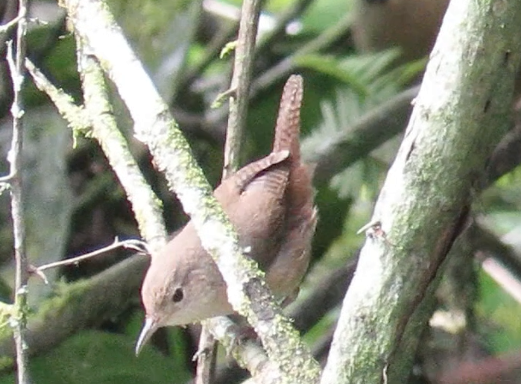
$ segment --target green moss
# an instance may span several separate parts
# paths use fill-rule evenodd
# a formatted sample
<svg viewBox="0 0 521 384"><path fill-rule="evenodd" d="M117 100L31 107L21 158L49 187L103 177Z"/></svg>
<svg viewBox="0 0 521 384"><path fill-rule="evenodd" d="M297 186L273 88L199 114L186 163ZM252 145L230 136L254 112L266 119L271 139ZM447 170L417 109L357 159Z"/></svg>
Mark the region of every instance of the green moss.
<svg viewBox="0 0 521 384"><path fill-rule="evenodd" d="M89 289L90 285L89 280L83 280L70 284L63 282L57 282L54 296L44 301L33 319L36 320L44 320L50 317L56 317L65 310L78 307L74 302L85 300L85 291Z"/></svg>

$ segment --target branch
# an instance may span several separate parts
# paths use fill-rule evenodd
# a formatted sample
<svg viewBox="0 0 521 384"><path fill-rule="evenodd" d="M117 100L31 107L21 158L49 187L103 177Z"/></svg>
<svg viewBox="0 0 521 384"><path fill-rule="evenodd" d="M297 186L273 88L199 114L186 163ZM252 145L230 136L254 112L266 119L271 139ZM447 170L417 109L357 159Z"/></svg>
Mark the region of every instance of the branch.
<svg viewBox="0 0 521 384"><path fill-rule="evenodd" d="M29 319L28 339L31 346L29 352L31 356L48 350L85 327L94 325L101 319L113 318L126 309L129 304L126 298L131 296L138 290L147 265L147 257L135 256L106 270L93 278L68 285L60 290L60 294L43 304L44 310ZM345 293L346 282L350 275L349 269L342 269L331 274L322 280L313 291L312 295L291 312L290 317L295 319L295 326L303 331L323 316L322 310L316 310L318 302L326 310L337 304ZM519 153L518 148L521 135L521 130L516 130L506 135L495 151L488 169L486 180L490 180L486 186L521 163L519 156L510 156L513 152ZM7 337L1 337L0 342L0 355L13 358L15 354ZM477 248L491 253L496 259L508 254L503 250L495 251L489 246L480 246L479 241L487 238L480 234ZM367 119L371 124L367 125L368 132L380 128L384 134L387 126L377 124L377 120ZM359 153L362 158L378 146L377 142L369 141L364 153ZM363 142L366 134L365 129L355 136ZM386 121L392 122L393 110L389 109ZM351 148L350 136L345 139L345 145ZM73 291L76 300L65 300L66 296L71 297ZM89 310L89 305L94 305L95 311ZM88 118L84 117L80 121L87 122ZM110 291L111 295L99 294ZM510 258L519 258L513 254ZM59 109L63 114L62 105ZM510 266L508 262L500 260ZM51 311L44 308L53 308ZM342 288L339 284L345 284Z"/></svg>
<svg viewBox="0 0 521 384"><path fill-rule="evenodd" d="M203 323L212 330L212 332L232 355L241 367L248 369L254 379L254 382L260 384L268 384L285 382L284 373L278 365L268 359L264 352L255 341L249 340L239 343L236 341L241 339L241 332L238 326L226 317L219 317L209 319Z"/></svg>
<svg viewBox="0 0 521 384"><path fill-rule="evenodd" d="M64 4L67 8L70 20L76 32L88 48L99 60L104 70L114 82L134 120L136 136L149 147L159 170L164 172L172 190L176 193L185 210L190 216L204 247L214 259L226 282L228 289L228 297L234 309L246 317L261 339L272 361L276 363L289 381L314 382L318 379L319 368L302 341L293 342L298 335L280 308L260 299L271 295L253 261L243 256L239 247L237 236L222 209L213 196L211 188L193 159L187 143L143 68L135 56L107 8L98 1L65 0Z"/></svg>
<svg viewBox="0 0 521 384"><path fill-rule="evenodd" d="M234 91L234 96L230 97L228 127L227 125L222 181L239 169L239 160L244 128L247 116L248 98L251 76L255 44L262 0L245 0L243 4L241 14L239 32L235 54L234 66L230 89ZM216 345L213 336L209 333L213 330L207 324L203 324L200 338L196 379L196 384L203 384L212 382L211 375L211 368L214 364L215 360Z"/></svg>
<svg viewBox="0 0 521 384"><path fill-rule="evenodd" d="M134 251L143 252L146 246L144 242L137 240L128 240L120 241L116 238L114 242L110 245L94 251L89 253L59 261L46 264L39 267L35 268L35 273L41 273L46 270L60 267L70 265L76 265L81 262L86 260L100 255L122 247L129 249L133 249ZM47 284L47 279L44 279L46 282Z"/></svg>
<svg viewBox="0 0 521 384"><path fill-rule="evenodd" d="M126 306L122 296L116 305L113 295L129 295L139 289L141 277L146 267L146 259L141 257L139 265L130 261L114 267L90 280L83 294L77 302L81 306L76 308L76 302L67 304L65 300L63 303L64 307L60 306L55 314L46 318L42 318L38 314L36 319L29 319L29 336L31 348L30 354L36 353L47 350L83 327L87 324L95 324L96 317L109 318L119 314ZM347 137L345 141L346 148L354 147L352 140L359 138L360 142L368 143L367 147L363 147L366 152L362 152L358 155L362 157L374 149L379 143L366 140L374 136L361 129L359 134ZM519 159L509 157L506 162L500 159L502 152L498 152L499 163L504 165L499 169L507 171L519 164ZM368 119L368 132L374 132L373 129L381 129L380 135L387 133L386 125L380 125L377 120ZM94 297L97 293L106 291L107 287L117 286L119 290L112 295ZM92 303L95 298L98 310L97 312L82 310L84 302ZM7 356L6 341L0 344L0 356ZM518 154L518 145L514 142L509 142L505 136L506 147L515 149ZM389 109L386 121L394 123L393 117L395 110ZM74 314L84 313L84 316L70 316L69 311ZM317 158L320 164L320 156L326 156L326 153L320 153ZM75 291L76 285L72 285L70 289ZM61 332L63 327L67 328L67 332ZM409 108L409 104L405 102L404 107ZM133 276L139 278L129 279ZM35 327L36 323L41 324ZM518 135L516 140L520 140ZM59 308L68 309L66 311ZM84 122L88 120L83 118ZM118 272L114 272L116 268Z"/></svg>
<svg viewBox="0 0 521 384"><path fill-rule="evenodd" d="M80 71L84 96L85 109L92 125L92 135L99 143L112 168L117 176L131 204L141 235L149 245L152 256L159 252L166 243L167 233L162 216L161 204L159 199L147 182L129 149L125 138L118 128L108 97L105 81L100 65L94 57L87 53L81 39L77 37L78 55L78 65Z"/></svg>
<svg viewBox="0 0 521 384"><path fill-rule="evenodd" d="M105 320L117 317L131 305L136 292L140 287L149 258L142 255L136 255L113 266L91 278L64 285L59 285L55 296L42 302L37 313L29 318L26 340L29 347L28 354L33 356L51 349L67 338L78 332L79 330L99 325ZM0 332L0 372L13 366L14 361L10 360L15 354L11 337Z"/></svg>
<svg viewBox="0 0 521 384"><path fill-rule="evenodd" d="M22 159L23 137L23 120L24 108L21 93L24 80L25 70L24 63L26 52L27 11L27 0L19 0L18 21L16 40L16 53L13 61L12 42L9 43L7 58L12 77L14 96L11 112L13 117L13 126L12 143L8 158L10 166L11 211L13 223L15 262L15 290L14 313L11 319L16 350L17 373L18 383L23 384L29 383L28 361L26 331L26 327L28 307L27 302L28 290L27 285L29 277L29 265L26 252L25 241L25 225L23 213Z"/></svg>
<svg viewBox="0 0 521 384"><path fill-rule="evenodd" d="M226 134L226 139L224 157L224 168L223 179L227 178L230 174L235 172L239 167L239 158L245 122L246 122L249 90L257 29L260 12L261 0L247 0L243 2L237 46L235 53L235 57L234 66L230 89L233 90L235 95L230 97L229 108L229 116Z"/></svg>
<svg viewBox="0 0 521 384"><path fill-rule="evenodd" d="M103 87L105 85L103 77L97 65L92 58L88 58L80 47L78 58L81 62L82 74L82 84L84 88L86 108L79 107L74 104L71 97L55 87L28 59L26 65L37 87L48 95L74 132L80 132L87 136L92 136L98 141L125 191L130 202L140 229L140 233L149 245L151 253L157 252L166 242L166 231L162 218L159 200L147 183L138 166L131 154L125 139L117 127L108 102L106 93Z"/></svg>
<svg viewBox="0 0 521 384"><path fill-rule="evenodd" d="M514 78L520 60L521 9L516 1L505 1L500 8L492 1L461 0L450 4L427 70L405 137L394 164L390 170L375 209L372 222L380 221L383 236L368 238L361 253L359 265L344 302L322 383L372 383L385 381L393 383L406 381L411 368L413 355L409 352L416 348L420 333L430 314L429 308L440 268L465 219L473 186L484 171L487 157L506 130L513 92Z"/></svg>
<svg viewBox="0 0 521 384"><path fill-rule="evenodd" d="M0 34L5 34L7 33L19 23L19 21L21 21L23 17L19 15L18 16L6 23L2 25L0 25Z"/></svg>
<svg viewBox="0 0 521 384"><path fill-rule="evenodd" d="M127 308L128 302L125 298L138 290L147 265L147 259L141 256L135 256L110 268L93 278L68 285L60 290L60 294L42 305L44 310L29 319L28 336L31 347L29 351L31 356L48 350L79 330L85 327L96 324L100 319L114 318ZM343 296L352 277L353 269L358 259L357 255L346 267L333 271L322 279L314 287L310 296L299 303L290 310L289 317L294 319L296 328L304 333L331 309L340 303ZM518 261L521 257L491 233L474 225L464 234L471 237L476 249L492 257L508 267L509 271L515 273L518 279L521 275L521 265ZM503 175L496 170L509 170L520 164L521 160L517 157L510 156L510 148L517 148L521 131L517 136L507 135L496 149L485 180L494 180ZM15 354L9 341L11 333L0 339L0 355L13 358ZM216 382L228 382L219 375ZM111 295L99 294L110 288ZM73 293L77 299L71 300L64 297L72 297ZM89 310L89 305L94 305L95 311ZM44 308L52 308L52 316L48 310ZM244 359L246 364L255 364ZM13 364L6 362L5 367ZM223 378L226 373L221 371Z"/></svg>
<svg viewBox="0 0 521 384"><path fill-rule="evenodd" d="M324 49L330 45L348 30L351 24L351 17L349 14L319 36L301 48L290 56L284 59L255 79L250 90L250 102L257 98L267 89L278 81L288 76L295 68L297 59L301 56L320 51ZM218 126L225 117L225 110L219 110L210 115L206 124L213 126Z"/></svg>

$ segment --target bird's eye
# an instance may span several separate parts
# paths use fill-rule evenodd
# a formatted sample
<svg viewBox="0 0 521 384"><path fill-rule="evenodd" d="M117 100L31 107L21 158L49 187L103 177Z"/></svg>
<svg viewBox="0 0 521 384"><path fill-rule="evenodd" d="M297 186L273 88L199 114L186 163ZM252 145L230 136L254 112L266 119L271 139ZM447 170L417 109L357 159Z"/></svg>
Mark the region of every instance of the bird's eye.
<svg viewBox="0 0 521 384"><path fill-rule="evenodd" d="M177 303L183 300L184 296L184 293L182 288L176 288L172 296L172 301L175 303Z"/></svg>

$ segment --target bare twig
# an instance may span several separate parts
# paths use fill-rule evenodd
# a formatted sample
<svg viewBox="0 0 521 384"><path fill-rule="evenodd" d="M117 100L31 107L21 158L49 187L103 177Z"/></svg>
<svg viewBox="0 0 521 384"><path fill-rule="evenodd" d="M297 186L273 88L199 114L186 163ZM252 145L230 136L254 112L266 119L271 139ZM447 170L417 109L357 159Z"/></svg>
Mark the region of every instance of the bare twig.
<svg viewBox="0 0 521 384"><path fill-rule="evenodd" d="M96 58L88 53L84 43L77 35L78 60L84 95L85 108L92 123L92 135L99 143L118 178L131 204L141 234L149 245L152 257L158 253L166 243L167 234L162 216L160 200L146 181L128 147L127 142L117 126L108 97L103 72Z"/></svg>
<svg viewBox="0 0 521 384"><path fill-rule="evenodd" d="M234 68L230 88L235 90L235 94L230 98L229 115L224 157L224 167L223 178L227 177L237 169L239 164L238 160L247 113L248 99L255 43L260 12L261 0L251 0L243 2L240 24L239 35L235 55Z"/></svg>
<svg viewBox="0 0 521 384"><path fill-rule="evenodd" d="M67 338L83 329L99 325L105 319L114 318L130 307L135 305L134 297L141 284L143 275L149 262L149 258L138 254L120 262L91 278L60 286L58 294L42 303L37 313L30 317L27 329L26 338L29 348L28 353L32 356L47 352ZM3 367L6 368L15 354L12 341L3 336L0 340L0 355L3 359Z"/></svg>
<svg viewBox="0 0 521 384"><path fill-rule="evenodd" d="M248 0L243 2L241 14L239 33L235 55L234 68L230 88L235 91L230 99L229 114L224 155L223 180L235 172L239 167L239 159L244 128L247 114L248 98L257 30L262 0ZM196 384L206 384L211 382L212 366L214 366L216 348L214 339L206 325L203 325L200 339L196 379Z"/></svg>
<svg viewBox="0 0 521 384"><path fill-rule="evenodd" d="M46 264L36 268L35 272L42 272L49 269L70 265L75 265L83 261L91 258L111 251L122 247L134 250L141 253L146 252L147 246L145 242L138 240L133 240L135 239L121 241L116 238L113 243L108 246L102 248L79 256L56 262Z"/></svg>
<svg viewBox="0 0 521 384"><path fill-rule="evenodd" d="M508 293L519 303L521 303L521 283L517 277L510 271L499 261L492 257L486 257L482 262L482 267L485 272L493 279Z"/></svg>
<svg viewBox="0 0 521 384"><path fill-rule="evenodd" d="M203 324L201 330L201 331L197 354L196 353L197 363L196 372L194 382L196 384L206 384L213 383L213 379L215 372L215 367L217 347L217 343L210 330L207 325Z"/></svg>
<svg viewBox="0 0 521 384"><path fill-rule="evenodd" d="M6 23L2 25L0 25L0 34L4 34L8 32L8 31L16 26L21 19L22 21L22 16L19 14L18 16Z"/></svg>
<svg viewBox="0 0 521 384"><path fill-rule="evenodd" d="M12 78L14 95L13 103L11 111L13 118L13 126L12 143L8 158L10 165L11 209L13 225L15 260L15 312L12 320L16 350L17 372L18 384L24 384L29 383L27 346L25 335L26 330L27 298L28 291L27 286L29 275L28 263L25 246L25 226L23 215L22 161L23 133L23 122L22 118L24 113L21 95L25 72L24 61L26 52L25 41L27 26L27 0L19 0L18 23L16 41L16 52L13 59L12 42L9 42L7 56Z"/></svg>

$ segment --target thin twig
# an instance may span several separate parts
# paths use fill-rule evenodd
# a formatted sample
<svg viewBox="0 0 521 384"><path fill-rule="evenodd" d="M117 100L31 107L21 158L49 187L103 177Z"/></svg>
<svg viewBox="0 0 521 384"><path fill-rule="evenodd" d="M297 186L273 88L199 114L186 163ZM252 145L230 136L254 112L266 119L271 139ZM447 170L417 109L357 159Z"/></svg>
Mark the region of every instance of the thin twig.
<svg viewBox="0 0 521 384"><path fill-rule="evenodd" d="M197 359L197 364L194 384L209 384L213 382L213 378L215 374L216 355L217 349L217 343L215 339L207 326L203 324L201 330L200 338L197 352L195 356Z"/></svg>
<svg viewBox="0 0 521 384"><path fill-rule="evenodd" d="M248 98L257 30L262 0L250 0L244 2L242 7L240 24L232 78L229 90L234 90L233 94L230 99L229 114L224 156L224 163L222 181L239 169L239 158L245 122L247 114ZM203 325L200 338L199 351L197 361L196 384L206 384L211 382L214 370L215 362L216 343L207 326Z"/></svg>
<svg viewBox="0 0 521 384"><path fill-rule="evenodd" d="M10 172L8 175L0 177L0 184L10 183L8 182L10 182L12 178L12 174Z"/></svg>
<svg viewBox="0 0 521 384"><path fill-rule="evenodd" d="M499 261L492 257L488 257L483 260L482 265L483 270L500 286L512 297L519 303L521 303L521 283L517 277L510 271Z"/></svg>
<svg viewBox="0 0 521 384"><path fill-rule="evenodd" d="M8 32L11 29L15 27L22 18L23 17L19 14L18 16L6 23L0 26L0 34L4 34Z"/></svg>
<svg viewBox="0 0 521 384"><path fill-rule="evenodd" d="M235 55L234 68L230 88L235 90L235 94L230 98L229 113L224 158L224 167L223 178L227 177L237 169L239 164L239 156L245 122L247 114L248 99L256 37L261 4L262 0L252 0L248 1L244 1L241 13L240 28Z"/></svg>
<svg viewBox="0 0 521 384"><path fill-rule="evenodd" d="M138 252L142 252L146 251L147 246L145 242L138 240L133 239L121 241L117 238L116 238L113 243L108 246L102 248L76 257L63 260L56 262L46 264L36 268L35 272L42 272L49 269L70 265L77 264L80 262L91 258L108 252L121 247L134 250Z"/></svg>
<svg viewBox="0 0 521 384"><path fill-rule="evenodd" d="M27 346L25 336L26 329L27 299L27 284L29 276L28 263L25 246L25 226L23 215L22 162L23 132L23 122L22 118L24 113L21 94L24 78L24 61L26 52L25 41L27 26L27 5L26 0L20 0L19 4L17 33L16 40L16 51L13 59L12 40L8 45L7 57L12 77L14 98L11 111L13 118L13 126L12 145L8 157L10 164L11 208L12 212L15 261L15 313L13 318L14 336L16 350L17 372L18 384L24 384L29 383Z"/></svg>
<svg viewBox="0 0 521 384"><path fill-rule="evenodd" d="M58 295L47 299L38 307L38 311L30 316L26 336L30 346L29 352L30 356L35 356L51 350L69 337L83 329L98 326L101 320L115 318L131 307L135 307L135 295L142 282L142 277L149 263L149 258L139 254L126 259L90 278L67 284L61 287ZM2 368L11 368L15 353L11 341L4 334L0 339L0 355L5 363Z"/></svg>
<svg viewBox="0 0 521 384"><path fill-rule="evenodd" d="M167 234L163 219L160 201L146 180L129 149L125 138L119 129L110 104L103 72L96 58L89 53L80 37L76 35L78 50L78 66L80 71L84 96L85 109L92 124L92 136L98 141L112 168L116 174L130 202L135 217L138 224L140 233L149 245L152 257L158 253L166 243Z"/></svg>
<svg viewBox="0 0 521 384"><path fill-rule="evenodd" d="M282 60L254 80L250 89L250 101L258 97L264 91L278 81L287 76L293 71L296 64L296 60L301 56L324 50L329 46L348 30L352 23L352 17L347 15L319 36L308 43L290 56ZM225 110L221 109L209 115L209 117L206 123L211 126L216 126L225 119Z"/></svg>

